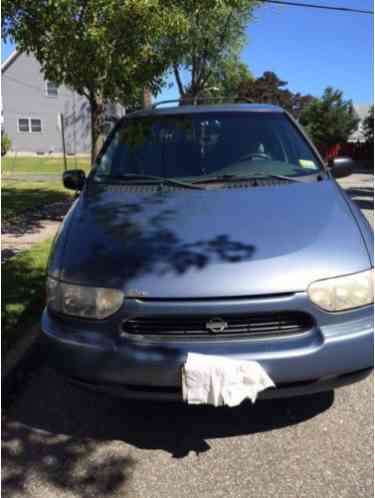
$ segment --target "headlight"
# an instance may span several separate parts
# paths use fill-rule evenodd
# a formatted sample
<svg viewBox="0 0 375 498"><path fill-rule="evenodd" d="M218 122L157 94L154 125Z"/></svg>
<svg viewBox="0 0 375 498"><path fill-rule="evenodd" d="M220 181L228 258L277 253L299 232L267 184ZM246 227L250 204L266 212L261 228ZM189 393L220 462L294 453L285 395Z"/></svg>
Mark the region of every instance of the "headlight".
<svg viewBox="0 0 375 498"><path fill-rule="evenodd" d="M309 287L307 291L312 302L324 310L332 312L352 309L371 304L374 300L373 283L373 269L367 271L351 275L313 282Z"/></svg>
<svg viewBox="0 0 375 498"><path fill-rule="evenodd" d="M124 297L123 292L113 289L88 287L68 284L60 282L58 280L48 277L47 280L47 304L52 310L69 315L86 318L103 319L108 317L118 311L122 304Z"/></svg>

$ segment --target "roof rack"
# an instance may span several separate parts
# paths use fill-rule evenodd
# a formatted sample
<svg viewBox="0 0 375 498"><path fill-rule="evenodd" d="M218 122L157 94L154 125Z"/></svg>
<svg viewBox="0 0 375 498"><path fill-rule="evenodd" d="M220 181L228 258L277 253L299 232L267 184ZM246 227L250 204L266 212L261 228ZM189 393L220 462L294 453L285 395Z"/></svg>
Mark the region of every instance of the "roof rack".
<svg viewBox="0 0 375 498"><path fill-rule="evenodd" d="M198 105L200 102L198 101L219 101L224 102L222 101L232 102L232 103L236 102L255 103L250 99L243 97L234 96L232 97L184 97L177 99L166 100L154 103L152 106L152 109L156 109L158 107L162 105L171 103L186 104Z"/></svg>

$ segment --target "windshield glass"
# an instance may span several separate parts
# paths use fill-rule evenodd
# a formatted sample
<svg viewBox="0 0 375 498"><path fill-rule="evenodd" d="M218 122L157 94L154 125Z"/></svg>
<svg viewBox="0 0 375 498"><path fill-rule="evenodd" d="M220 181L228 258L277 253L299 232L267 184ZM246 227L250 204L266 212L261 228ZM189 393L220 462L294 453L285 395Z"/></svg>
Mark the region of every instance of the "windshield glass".
<svg viewBox="0 0 375 498"><path fill-rule="evenodd" d="M187 114L150 116L127 119L115 130L102 154L97 160L94 177L125 177L131 175L153 176L184 179L191 181L218 176L226 176L255 177L273 175L296 177L314 174L321 169L317 157L300 132L284 114L268 113L210 113Z"/></svg>

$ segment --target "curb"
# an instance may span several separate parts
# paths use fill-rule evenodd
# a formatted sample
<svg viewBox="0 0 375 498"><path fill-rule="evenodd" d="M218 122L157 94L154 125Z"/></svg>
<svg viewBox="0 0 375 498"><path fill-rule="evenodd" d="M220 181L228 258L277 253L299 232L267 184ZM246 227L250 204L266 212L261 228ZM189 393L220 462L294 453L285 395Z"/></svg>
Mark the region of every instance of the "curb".
<svg viewBox="0 0 375 498"><path fill-rule="evenodd" d="M8 405L14 398L20 389L24 387L31 373L36 371L42 364L42 350L40 338L41 337L39 327L35 325L26 336L19 340L11 350L6 354L2 364L2 402L4 407Z"/></svg>

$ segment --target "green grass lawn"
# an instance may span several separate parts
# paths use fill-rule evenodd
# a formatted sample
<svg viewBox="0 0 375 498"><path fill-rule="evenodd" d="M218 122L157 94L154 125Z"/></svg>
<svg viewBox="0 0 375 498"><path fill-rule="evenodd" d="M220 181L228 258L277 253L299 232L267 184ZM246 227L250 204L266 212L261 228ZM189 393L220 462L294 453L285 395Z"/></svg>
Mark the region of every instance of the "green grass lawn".
<svg viewBox="0 0 375 498"><path fill-rule="evenodd" d="M48 256L52 240L48 240L34 246L29 250L19 254L6 261L2 266L2 340L3 354L9 350L21 336L28 332L33 325L38 322L45 303L45 273Z"/></svg>
<svg viewBox="0 0 375 498"><path fill-rule="evenodd" d="M65 189L61 181L44 182L24 181L14 181L3 179L2 184L2 210L1 217L2 221L11 219L16 217L26 210L43 206L55 202L62 201L73 195L73 191Z"/></svg>
<svg viewBox="0 0 375 498"><path fill-rule="evenodd" d="M17 157L7 156L2 158L2 173L5 175L12 174L22 174L24 175L31 174L35 175L62 174L64 170L63 158L43 157ZM67 157L67 169L82 169L87 172L90 168L90 162L89 158L76 157Z"/></svg>

